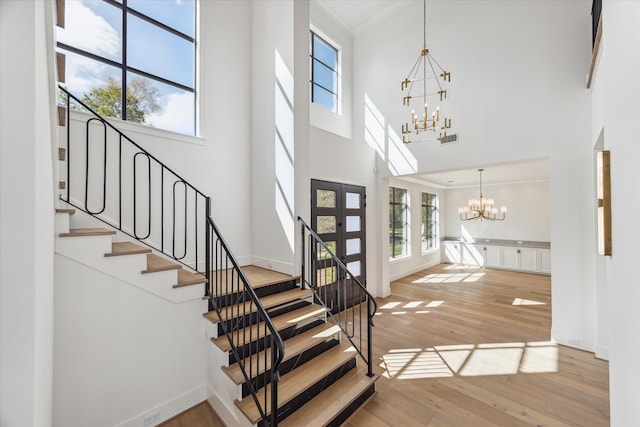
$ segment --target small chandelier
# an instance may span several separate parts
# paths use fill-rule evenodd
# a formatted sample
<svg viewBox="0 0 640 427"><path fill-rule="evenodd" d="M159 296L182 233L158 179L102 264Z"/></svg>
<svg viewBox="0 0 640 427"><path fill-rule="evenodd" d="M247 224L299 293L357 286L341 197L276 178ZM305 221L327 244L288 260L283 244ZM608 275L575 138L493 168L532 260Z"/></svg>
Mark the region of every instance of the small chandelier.
<svg viewBox="0 0 640 427"><path fill-rule="evenodd" d="M446 100L448 84L450 80L450 73L444 70L430 53L426 45L426 0L423 0L424 26L423 48L416 62L406 78L401 83L401 90L409 89L403 99L403 104L409 107L414 99L419 100L420 108L424 108L421 115L412 110L411 115L411 121L402 125L403 144L411 143L410 137L412 133L418 134L425 131L439 132L438 140L443 141L447 136L447 129L451 129L451 119L444 117L440 122L440 103ZM433 86L429 91L427 82ZM415 85L417 90L413 91ZM422 90L420 94L420 85ZM428 105L431 100L431 106Z"/></svg>
<svg viewBox="0 0 640 427"><path fill-rule="evenodd" d="M491 198L484 198L482 191L482 173L484 169L478 169L480 176L480 199L470 199L467 206L458 208L458 212L461 220L464 221L480 219L480 220L499 221L503 221L506 217L507 207L502 205L500 209L501 217L497 217L498 210L494 205L494 200Z"/></svg>

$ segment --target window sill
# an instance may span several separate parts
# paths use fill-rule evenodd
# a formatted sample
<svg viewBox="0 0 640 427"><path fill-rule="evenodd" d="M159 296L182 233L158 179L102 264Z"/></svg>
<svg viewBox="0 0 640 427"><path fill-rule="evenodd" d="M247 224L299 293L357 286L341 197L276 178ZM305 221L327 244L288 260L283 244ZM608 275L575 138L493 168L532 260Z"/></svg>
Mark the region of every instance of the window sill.
<svg viewBox="0 0 640 427"><path fill-rule="evenodd" d="M159 138L171 141L190 143L200 145L205 145L206 141L203 137L193 136L167 130L151 127L147 125L124 121L113 117L104 117L104 119L113 125L117 129L128 136L131 136L135 142L137 136ZM88 119L96 117L92 114L81 111L72 111L70 119L75 121L86 122Z"/></svg>
<svg viewBox="0 0 640 427"><path fill-rule="evenodd" d="M389 258L389 262L392 263L393 263L409 259L411 258L411 255L402 255L404 256L400 256L393 258Z"/></svg>
<svg viewBox="0 0 640 427"><path fill-rule="evenodd" d="M422 256L426 256L438 253L440 252L440 247L436 247L436 248L429 249L425 251L422 251L421 254Z"/></svg>

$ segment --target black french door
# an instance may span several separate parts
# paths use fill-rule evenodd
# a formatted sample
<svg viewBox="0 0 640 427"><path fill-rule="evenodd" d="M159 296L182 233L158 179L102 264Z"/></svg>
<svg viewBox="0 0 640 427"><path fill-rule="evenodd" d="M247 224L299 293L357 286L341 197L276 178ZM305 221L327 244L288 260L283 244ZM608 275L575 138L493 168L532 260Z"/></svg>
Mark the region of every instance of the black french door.
<svg viewBox="0 0 640 427"><path fill-rule="evenodd" d="M365 214L366 200L365 187L317 180L312 180L311 185L312 198L311 219L311 227L327 245L332 252L345 264L350 272L364 285L366 284L366 245ZM336 267L325 249L316 249L313 255L316 284L327 304L334 312L341 311L360 302L361 293L353 290L354 285L348 277L344 277L340 269Z"/></svg>

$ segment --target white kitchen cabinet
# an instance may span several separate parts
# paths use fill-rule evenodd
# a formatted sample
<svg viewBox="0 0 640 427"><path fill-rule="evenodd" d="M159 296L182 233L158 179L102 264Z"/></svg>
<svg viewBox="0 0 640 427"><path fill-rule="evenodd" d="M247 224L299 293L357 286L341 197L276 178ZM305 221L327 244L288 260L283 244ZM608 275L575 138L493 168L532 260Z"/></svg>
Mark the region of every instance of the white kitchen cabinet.
<svg viewBox="0 0 640 427"><path fill-rule="evenodd" d="M457 241L444 241L443 246L444 251L443 258L443 262L448 263L457 263L473 266L546 274L551 274L551 260L550 249L544 248L515 245L505 245L482 243L469 243Z"/></svg>
<svg viewBox="0 0 640 427"><path fill-rule="evenodd" d="M539 261L538 264L540 272L551 274L551 253L549 249L539 249L538 252Z"/></svg>
<svg viewBox="0 0 640 427"><path fill-rule="evenodd" d="M444 250L443 262L448 263L457 264L461 262L462 257L461 256L461 249L462 245L460 242L452 241L445 241L443 246Z"/></svg>
<svg viewBox="0 0 640 427"><path fill-rule="evenodd" d="M483 266L491 268L497 268L501 267L502 262L501 257L501 247L493 245L483 245L484 262Z"/></svg>
<svg viewBox="0 0 640 427"><path fill-rule="evenodd" d="M537 260L538 257L536 248L506 246L502 248L503 254L501 268L536 272L538 263Z"/></svg>
<svg viewBox="0 0 640 427"><path fill-rule="evenodd" d="M482 250L482 246L478 245L468 244L462 244L462 263L466 265L475 266L484 266L484 255Z"/></svg>

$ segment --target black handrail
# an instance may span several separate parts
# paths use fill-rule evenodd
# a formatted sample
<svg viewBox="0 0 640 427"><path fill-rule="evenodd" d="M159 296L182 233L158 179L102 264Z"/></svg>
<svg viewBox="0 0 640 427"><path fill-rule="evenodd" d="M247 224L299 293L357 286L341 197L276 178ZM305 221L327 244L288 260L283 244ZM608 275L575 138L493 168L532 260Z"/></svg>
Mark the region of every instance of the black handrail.
<svg viewBox="0 0 640 427"><path fill-rule="evenodd" d="M206 229L206 204L207 196L143 148L63 87L58 87L66 96L66 108L70 113L73 101L91 117L84 121L84 143L73 139L71 115L67 113L66 187L60 196L61 200L113 227L193 270L204 275L208 283L210 278L206 263L197 258L204 248L205 259L209 256L210 249L202 239L198 232ZM77 150L84 159L84 167L74 166L73 160ZM181 197L185 199L183 209L176 209L177 202ZM90 198L97 193L91 190L100 186L101 191L95 200ZM172 243L170 248L165 245L168 232ZM205 282L205 297L210 297L209 288ZM166 197L171 199L171 206L165 206ZM101 166L101 171L91 167L94 163ZM130 211L123 209L129 204L133 207ZM84 180L84 186L76 185ZM194 215L190 220L189 211ZM94 132L99 128L99 136ZM181 239L178 245L176 239Z"/></svg>
<svg viewBox="0 0 640 427"><path fill-rule="evenodd" d="M594 47L597 36L598 29L600 21L601 14L602 8L602 0L593 0L591 13L592 17L592 47Z"/></svg>
<svg viewBox="0 0 640 427"><path fill-rule="evenodd" d="M307 285L311 288L317 301L326 308L329 315L340 328L344 334L367 365L368 369L367 375L373 377L372 336L373 318L377 310L377 303L374 297L358 279L315 232L305 222L302 218L298 217L301 228L301 283L303 288ZM361 303L366 302L366 357L364 353L363 323ZM330 301L327 289L333 283L337 284L336 303ZM324 263L324 276L316 267L319 253L328 258ZM334 314L332 308L336 308L338 312ZM353 342L357 335L358 342ZM354 301L360 302L357 306Z"/></svg>
<svg viewBox="0 0 640 427"><path fill-rule="evenodd" d="M273 427L277 426L278 409L277 388L280 377L279 368L284 356L284 344L282 339L234 256L231 252L212 218L209 216L208 222L214 242L211 254L214 268L211 293L214 297L210 301L210 309L217 312L224 332L231 346L233 356L241 369L247 387L257 406L265 425ZM270 349L270 361L268 351L264 351L262 361L250 356L263 349ZM222 304L225 298L232 299L232 304ZM244 327L249 318L252 325L248 328ZM259 373L261 365L264 370L263 374ZM232 323L229 319L236 319ZM270 390L266 385L270 383Z"/></svg>
<svg viewBox="0 0 640 427"><path fill-rule="evenodd" d="M213 220L211 213L211 199L202 193L107 121L63 87L58 87L67 95L66 108L71 111L71 99L93 116L85 121L85 156L84 175L77 179L71 165L72 153L83 148L71 139L71 114L67 114L66 188L60 199L177 261L195 271L206 275L205 296L208 300L209 311L216 311L221 327L231 346L231 353L241 369L249 392L257 406L265 426L276 427L278 414L278 382L280 378L279 368L284 355L284 345L281 337ZM89 154L91 145L91 125L95 122L103 128L102 157L98 159L102 162L102 189L100 209L90 209L90 188L96 185L90 166L94 157ZM108 192L110 156L117 156L117 198ZM123 193L126 189L131 193L133 218L128 224L123 213ZM142 192L147 216L145 224L138 225L138 192ZM132 174L127 181L124 176L125 150L129 151ZM146 185L139 185L137 158L142 158L142 167ZM154 197L159 186L159 220L153 216ZM84 178L84 194L74 194L75 180ZM199 235L204 232L204 268L198 256L203 241ZM171 249L165 248L165 228L170 229ZM250 356L262 349L266 349L261 360ZM171 206L165 209L165 195L171 198ZM165 224L165 214L171 216L171 224ZM189 240L189 227L193 227L193 239ZM190 207L194 216L192 221L188 220ZM195 266L187 265L189 254ZM184 226L178 227L178 219L183 220ZM159 179L154 180L152 171L159 175ZM117 220L108 217L109 213L115 214ZM114 132L115 138L109 138L109 132ZM182 233L185 241L177 241ZM165 192L165 183L172 188ZM180 194L185 198L181 207ZM118 146L109 151L110 144ZM243 328L245 321L249 324L249 328ZM160 242L151 241L155 236ZM93 179L90 187L89 176Z"/></svg>

